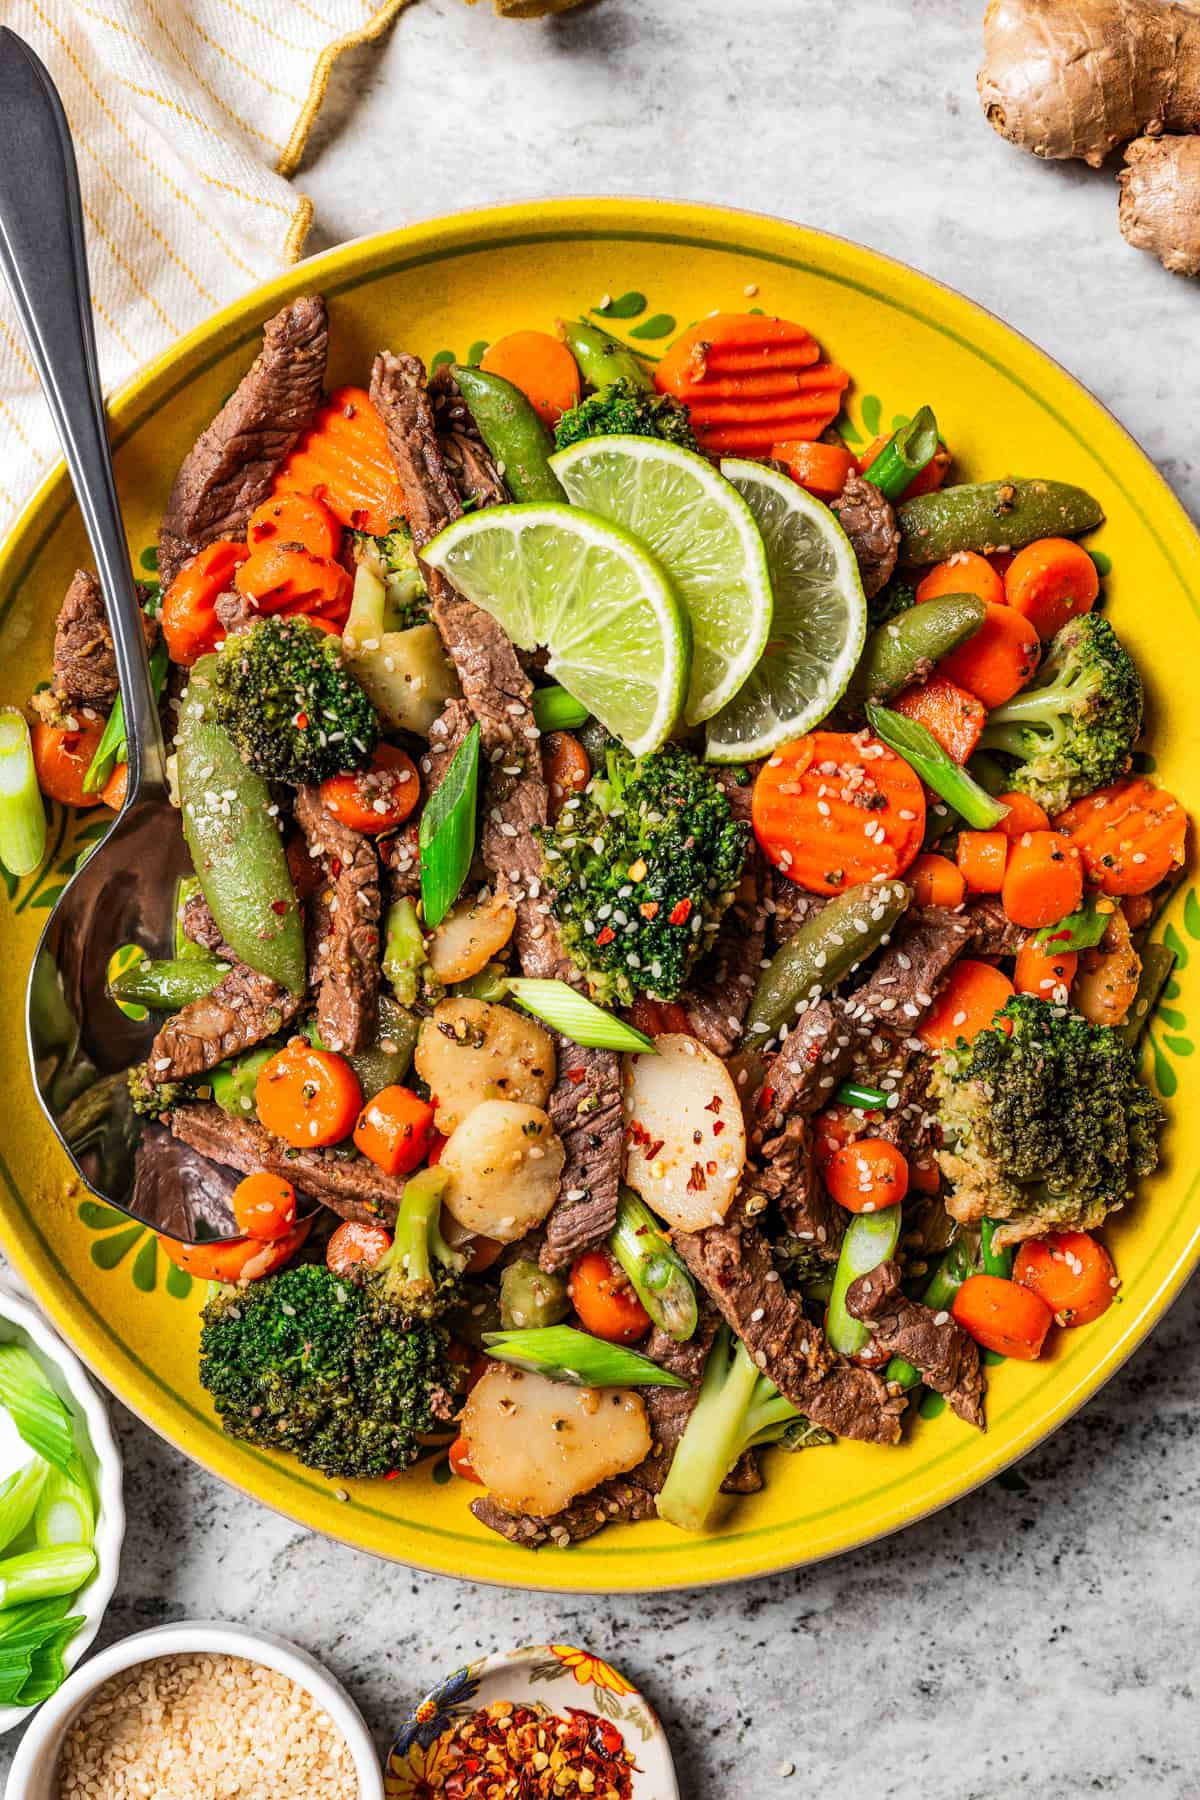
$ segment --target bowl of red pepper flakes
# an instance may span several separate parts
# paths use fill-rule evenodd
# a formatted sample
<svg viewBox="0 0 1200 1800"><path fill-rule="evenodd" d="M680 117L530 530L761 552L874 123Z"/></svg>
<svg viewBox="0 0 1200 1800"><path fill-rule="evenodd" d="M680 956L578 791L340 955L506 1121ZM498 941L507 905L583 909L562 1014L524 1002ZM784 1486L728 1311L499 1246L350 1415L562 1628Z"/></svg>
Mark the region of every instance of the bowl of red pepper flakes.
<svg viewBox="0 0 1200 1800"><path fill-rule="evenodd" d="M424 1697L405 1721L389 1753L385 1775L388 1800L638 1800L679 1800L669 1743L653 1710L620 1670L592 1652L559 1643L523 1647L459 1667Z"/></svg>

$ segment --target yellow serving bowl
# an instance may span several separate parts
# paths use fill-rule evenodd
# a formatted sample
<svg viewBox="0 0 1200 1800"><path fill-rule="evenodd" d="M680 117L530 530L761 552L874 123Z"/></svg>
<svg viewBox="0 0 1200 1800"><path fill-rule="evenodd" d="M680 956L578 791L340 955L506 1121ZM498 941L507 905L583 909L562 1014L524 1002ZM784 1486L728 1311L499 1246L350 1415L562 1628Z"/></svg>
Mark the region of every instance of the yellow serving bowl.
<svg viewBox="0 0 1200 1800"><path fill-rule="evenodd" d="M134 557L153 544L173 469L252 358L262 321L291 296L318 289L332 313L331 382L364 381L379 346L466 358L479 341L614 302L609 326L651 355L704 312L755 307L803 322L853 378L846 415L862 442L930 402L962 479L1039 474L1082 484L1100 496L1108 521L1090 543L1111 558L1110 608L1148 683L1148 737L1159 779L1188 803L1200 727L1181 672L1200 656L1200 540L1164 482L1119 424L1058 366L1002 323L935 282L858 246L782 222L700 206L609 199L549 202L464 214L354 243L312 260L217 316L123 390L111 407L118 479ZM375 1553L450 1574L518 1586L589 1590L654 1589L744 1578L835 1554L910 1523L992 1477L1064 1421L1133 1351L1179 1291L1200 1253L1195 1180L1200 1118L1187 1107L1188 1009L1198 998L1200 899L1185 882L1156 930L1178 953L1177 971L1147 1048L1148 1073L1171 1107L1163 1167L1106 1233L1123 1282L1118 1302L1092 1327L1059 1333L1037 1365L1009 1362L989 1370L988 1432L981 1436L948 1414L916 1420L899 1449L845 1443L799 1456L771 1455L764 1492L737 1502L720 1531L695 1539L659 1523L609 1529L570 1551L521 1552L476 1524L467 1510L474 1491L437 1458L392 1481L338 1487L292 1462L226 1439L195 1376L200 1289L169 1264L150 1233L81 1191L38 1108L25 1065L25 981L38 933L81 844L105 814L54 815L48 864L8 895L0 992L10 1090L0 1181L0 1239L61 1331L132 1410L209 1469L300 1522ZM48 671L53 618L71 573L90 553L61 467L38 490L0 554L0 655L4 702L21 702Z"/></svg>

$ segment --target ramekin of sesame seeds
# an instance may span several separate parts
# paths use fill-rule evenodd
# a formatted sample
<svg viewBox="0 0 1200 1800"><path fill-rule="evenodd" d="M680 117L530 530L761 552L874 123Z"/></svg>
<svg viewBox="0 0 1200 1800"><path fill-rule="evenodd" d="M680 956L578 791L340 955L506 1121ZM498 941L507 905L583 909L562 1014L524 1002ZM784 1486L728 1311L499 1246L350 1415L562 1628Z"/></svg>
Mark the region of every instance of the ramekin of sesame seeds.
<svg viewBox="0 0 1200 1800"><path fill-rule="evenodd" d="M35 1718L14 1759L8 1791L29 1800L261 1800L384 1800L383 1772L364 1720L343 1688L308 1654L284 1640L218 1622L164 1626L116 1644L78 1669Z"/></svg>

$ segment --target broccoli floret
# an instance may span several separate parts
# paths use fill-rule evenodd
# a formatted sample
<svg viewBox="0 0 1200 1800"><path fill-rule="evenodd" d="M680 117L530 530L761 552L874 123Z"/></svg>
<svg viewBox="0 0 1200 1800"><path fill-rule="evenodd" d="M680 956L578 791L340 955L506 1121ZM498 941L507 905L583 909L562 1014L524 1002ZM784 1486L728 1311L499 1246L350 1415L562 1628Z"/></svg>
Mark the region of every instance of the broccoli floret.
<svg viewBox="0 0 1200 1800"><path fill-rule="evenodd" d="M212 671L217 718L245 758L264 776L294 785L318 783L342 771L366 766L376 746L380 729L373 706L346 666L338 639L315 628L302 616L271 616L248 631L227 638Z"/></svg>
<svg viewBox="0 0 1200 1800"><path fill-rule="evenodd" d="M394 1230L393 1246L364 1278L373 1302L382 1315L398 1323L438 1317L459 1298L460 1280L469 1258L448 1246L440 1230L440 1213L447 1182L446 1174L437 1167L423 1170L406 1182Z"/></svg>
<svg viewBox="0 0 1200 1800"><path fill-rule="evenodd" d="M872 629L891 620L910 609L916 602L916 589L911 583L899 577L895 577L867 602L868 627Z"/></svg>
<svg viewBox="0 0 1200 1800"><path fill-rule="evenodd" d="M980 744L1019 758L1021 765L1011 772L1011 786L1035 799L1051 816L1081 796L1116 779L1124 770L1142 725L1143 691L1137 669L1107 620L1093 612L1071 620L1054 636L1033 683L989 716Z"/></svg>
<svg viewBox="0 0 1200 1800"><path fill-rule="evenodd" d="M555 430L556 448L562 449L580 440L609 435L633 435L660 439L694 451L699 447L690 426L688 408L671 396L658 394L624 377L583 400L560 417Z"/></svg>
<svg viewBox="0 0 1200 1800"><path fill-rule="evenodd" d="M677 998L698 955L710 945L742 873L749 826L734 819L727 797L709 769L687 750L670 745L637 761L619 747L608 754L604 771L595 774L582 794L567 800L555 826L537 832L543 849L546 884L565 950L587 977L598 1000L628 1005L639 992L665 1001Z"/></svg>
<svg viewBox="0 0 1200 1800"><path fill-rule="evenodd" d="M217 1290L204 1309L199 1373L228 1434L265 1448L288 1451L327 1476L350 1478L380 1476L408 1465L420 1454L420 1435L445 1426L454 1414L463 1371L451 1359L449 1334L440 1326L422 1321L403 1331L376 1306L370 1285L355 1286L320 1264L297 1265L238 1290Z"/></svg>
<svg viewBox="0 0 1200 1800"><path fill-rule="evenodd" d="M151 1077L148 1063L141 1063L130 1068L125 1075L133 1111L140 1116L159 1118L167 1114L177 1105L191 1096L187 1082L176 1081L156 1084Z"/></svg>
<svg viewBox="0 0 1200 1800"><path fill-rule="evenodd" d="M944 1142L937 1159L953 1190L947 1205L954 1216L968 1222L985 1216L1015 1223L997 1234L996 1243L1014 1242L1034 1228L1093 1227L1130 1195L1136 1180L1150 1172L1157 1163L1157 1138L1164 1116L1156 1099L1138 1078L1135 1057L1114 1028L1093 1025L1060 1005L1028 995L1011 999L990 1028L942 1053L929 1083Z"/></svg>
<svg viewBox="0 0 1200 1800"><path fill-rule="evenodd" d="M385 606L376 629L368 632L357 631L359 637L378 635L383 631L402 631L426 622L430 616L430 603L409 526L400 520L386 536L373 537L363 533L355 533L354 552L357 561L367 563L384 583ZM356 607L352 607L351 617L347 624L348 632L353 628Z"/></svg>
<svg viewBox="0 0 1200 1800"><path fill-rule="evenodd" d="M698 1397L656 1503L660 1516L684 1530L702 1531L715 1504L722 1483L746 1448L778 1441L791 1426L807 1420L758 1368L744 1345L723 1325L716 1336L706 1362Z"/></svg>

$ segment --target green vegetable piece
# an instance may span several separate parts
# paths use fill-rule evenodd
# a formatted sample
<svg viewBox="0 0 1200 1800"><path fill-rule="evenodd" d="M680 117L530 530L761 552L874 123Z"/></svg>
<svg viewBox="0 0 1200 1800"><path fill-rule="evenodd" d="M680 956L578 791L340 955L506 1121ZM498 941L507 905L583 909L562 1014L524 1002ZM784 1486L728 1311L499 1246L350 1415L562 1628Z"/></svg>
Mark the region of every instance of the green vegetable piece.
<svg viewBox="0 0 1200 1800"><path fill-rule="evenodd" d="M173 1012L210 993L229 971L231 965L206 952L199 955L163 960L144 959L132 964L109 980L109 993L115 1001L142 1005L158 1010Z"/></svg>
<svg viewBox="0 0 1200 1800"><path fill-rule="evenodd" d="M888 500L896 502L937 453L939 443L937 421L931 408L923 405L910 422L895 431L864 473L864 478L878 488Z"/></svg>
<svg viewBox="0 0 1200 1800"><path fill-rule="evenodd" d="M96 1567L96 1556L89 1546L77 1545L48 1549L38 1549L0 1560L0 1608L6 1609L38 1600L73 1594L89 1579Z"/></svg>
<svg viewBox="0 0 1200 1800"><path fill-rule="evenodd" d="M985 601L972 594L940 596L908 610L871 631L847 691L848 701L883 701L915 681L924 679L940 659L974 635L981 627L986 617Z"/></svg>
<svg viewBox="0 0 1200 1800"><path fill-rule="evenodd" d="M846 1295L853 1281L878 1267L893 1255L899 1238L902 1208L895 1205L873 1214L862 1213L852 1216L846 1229L836 1265L826 1321L826 1335L832 1348L843 1355L854 1356L864 1349L870 1337L868 1327L850 1315L846 1308Z"/></svg>
<svg viewBox="0 0 1200 1800"><path fill-rule="evenodd" d="M937 563L964 549L984 554L1006 547L1014 550L1045 536L1077 536L1098 527L1105 517L1099 503L1086 490L1056 481L1009 478L1005 480L948 487L904 501L896 509L901 535L900 562L910 566Z"/></svg>
<svg viewBox="0 0 1200 1800"><path fill-rule="evenodd" d="M835 1434L823 1427L814 1424L808 1419L802 1416L786 1427L778 1440L778 1447L782 1450L793 1453L809 1448L828 1445L836 1442Z"/></svg>
<svg viewBox="0 0 1200 1800"><path fill-rule="evenodd" d="M959 813L968 824L977 829L993 829L1008 814L1008 807L986 793L963 767L955 762L929 730L921 723L875 703L868 703L866 710L869 723L875 734L910 765L922 780Z"/></svg>
<svg viewBox="0 0 1200 1800"><path fill-rule="evenodd" d="M555 444L551 432L524 393L512 383L498 375L481 369L455 365L451 370L485 444L502 471L505 484L514 501L563 501L565 493L548 460Z"/></svg>
<svg viewBox="0 0 1200 1800"><path fill-rule="evenodd" d="M13 875L22 877L33 873L39 866L45 853L47 830L45 807L37 781L29 729L24 716L14 708L0 709L0 862Z"/></svg>
<svg viewBox="0 0 1200 1800"><path fill-rule="evenodd" d="M425 923L431 931L440 923L456 900L466 878L475 851L480 728L476 722L458 748L443 779L423 810L419 832L421 889Z"/></svg>
<svg viewBox="0 0 1200 1800"><path fill-rule="evenodd" d="M634 1350L596 1338L566 1325L555 1325L536 1330L511 1330L484 1334L484 1347L490 1357L564 1383L581 1386L660 1386L685 1389L687 1383Z"/></svg>
<svg viewBox="0 0 1200 1800"><path fill-rule="evenodd" d="M51 1468L37 1501L34 1513L34 1527L37 1544L44 1549L75 1545L91 1546L94 1538L95 1510L90 1483L81 1458L75 1455L71 1474Z"/></svg>
<svg viewBox="0 0 1200 1800"><path fill-rule="evenodd" d="M1011 1280L1014 1255L1012 1248L1001 1249L995 1248L994 1237L999 1223L985 1217L980 1223L981 1263L984 1274Z"/></svg>
<svg viewBox="0 0 1200 1800"><path fill-rule="evenodd" d="M600 392L619 381L628 382L636 389L651 392L653 384L642 363L633 351L597 327L583 320L564 322L561 328L562 339L573 355L588 386Z"/></svg>
<svg viewBox="0 0 1200 1800"><path fill-rule="evenodd" d="M305 990L306 956L302 917L266 779L245 763L234 744L214 717L211 681L217 658L204 657L193 667L179 717L177 763L184 832L201 887L222 936L241 961L297 995Z"/></svg>
<svg viewBox="0 0 1200 1800"><path fill-rule="evenodd" d="M0 1404L8 1410L20 1436L32 1451L60 1470L69 1473L75 1449L71 1417L31 1353L18 1343L0 1344Z"/></svg>
<svg viewBox="0 0 1200 1800"><path fill-rule="evenodd" d="M841 1084L834 1094L835 1102L860 1110L870 1111L884 1109L887 1105L889 1096L884 1090L848 1081Z"/></svg>
<svg viewBox="0 0 1200 1800"><path fill-rule="evenodd" d="M33 1516L48 1476L51 1472L51 1466L39 1456L34 1456L24 1467L14 1472L0 1486L0 1551L5 1549L21 1536Z"/></svg>
<svg viewBox="0 0 1200 1800"><path fill-rule="evenodd" d="M542 1329L560 1324L572 1310L565 1277L542 1271L536 1261L530 1258L517 1258L502 1271L500 1279L500 1308L501 1326L505 1330Z"/></svg>
<svg viewBox="0 0 1200 1800"><path fill-rule="evenodd" d="M377 1025L374 1042L360 1052L341 1052L359 1080L364 1100L369 1100L386 1087L400 1083L410 1068L420 1028L420 1019L386 993L378 996ZM302 1029L315 1048L326 1049L315 1020L310 1020Z"/></svg>
<svg viewBox="0 0 1200 1800"><path fill-rule="evenodd" d="M184 929L184 918L188 902L200 893L199 883L193 875L179 878L176 888L174 942L173 952L175 959L203 958L213 953L189 937Z"/></svg>
<svg viewBox="0 0 1200 1800"><path fill-rule="evenodd" d="M555 427L555 449L563 450L582 440L613 435L653 438L696 452L698 447L687 407L672 395L655 393L652 389L624 377L588 396L562 414Z"/></svg>
<svg viewBox="0 0 1200 1800"><path fill-rule="evenodd" d="M81 784L84 792L97 792L103 789L117 764L126 759L128 754L122 700L118 693L91 762ZM169 665L168 651L164 640L160 635L150 655L149 662L152 688L156 700L161 696Z"/></svg>
<svg viewBox="0 0 1200 1800"><path fill-rule="evenodd" d="M542 733L558 730L571 730L584 724L590 716L586 708L563 688L559 686L547 686L533 691L531 704L537 726Z"/></svg>
<svg viewBox="0 0 1200 1800"><path fill-rule="evenodd" d="M1114 908L1113 902L1106 900L1102 909L1099 895L1093 892L1088 894L1082 907L1053 924L1036 930L1035 941L1038 945L1051 946L1058 953L1077 952L1096 947L1100 944L1109 926Z"/></svg>
<svg viewBox="0 0 1200 1800"><path fill-rule="evenodd" d="M402 897L392 903L387 914L382 968L401 1006L411 1007L416 1001L422 985L422 972L427 966L425 939L415 905L411 898Z"/></svg>
<svg viewBox="0 0 1200 1800"><path fill-rule="evenodd" d="M1176 953L1162 943L1145 943L1140 951L1141 969L1137 991L1126 1018L1117 1029L1124 1043L1132 1049L1138 1044L1160 996L1170 977L1176 961Z"/></svg>
<svg viewBox="0 0 1200 1800"><path fill-rule="evenodd" d="M562 980L518 978L507 981L508 995L526 1010L581 1046L613 1050L654 1053L654 1042L630 1025L591 1002Z"/></svg>
<svg viewBox="0 0 1200 1800"><path fill-rule="evenodd" d="M490 962L474 975L451 985L454 994L494 1003L502 1001L509 994L510 980L504 965L497 962Z"/></svg>
<svg viewBox="0 0 1200 1800"><path fill-rule="evenodd" d="M261 1071L276 1053L276 1046L260 1046L214 1068L208 1077L214 1101L228 1116L256 1118L256 1083Z"/></svg>
<svg viewBox="0 0 1200 1800"><path fill-rule="evenodd" d="M688 1270L667 1239L655 1217L632 1189L621 1187L616 1224L609 1238L608 1249L623 1269L653 1323L679 1343L693 1337L699 1319L695 1286Z"/></svg>
<svg viewBox="0 0 1200 1800"><path fill-rule="evenodd" d="M901 881L856 884L830 900L819 914L809 918L779 950L761 973L746 1017L746 1041L774 1036L810 1002L829 992L876 949L910 904L911 890Z"/></svg>
<svg viewBox="0 0 1200 1800"><path fill-rule="evenodd" d="M960 1236L953 1241L942 1256L928 1284L920 1296L923 1303L935 1311L949 1310L959 1289L969 1274L975 1272L975 1262L968 1239ZM907 1391L919 1385L921 1380L920 1371L906 1359L898 1356L890 1360L884 1372L884 1379L889 1385L894 1383Z"/></svg>
<svg viewBox="0 0 1200 1800"><path fill-rule="evenodd" d="M320 782L344 771L367 766L378 741L378 721L373 705L346 664L340 639L316 628L303 615L274 615L227 639L220 654L203 660L210 710L248 764L269 779L296 785Z"/></svg>

